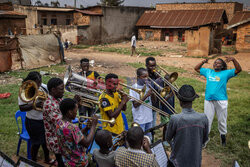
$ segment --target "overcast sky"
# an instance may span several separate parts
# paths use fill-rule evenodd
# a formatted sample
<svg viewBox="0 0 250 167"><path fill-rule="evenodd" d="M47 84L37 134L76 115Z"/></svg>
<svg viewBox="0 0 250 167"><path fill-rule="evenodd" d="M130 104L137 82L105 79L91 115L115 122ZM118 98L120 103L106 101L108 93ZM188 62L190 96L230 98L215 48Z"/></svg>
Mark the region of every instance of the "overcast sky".
<svg viewBox="0 0 250 167"><path fill-rule="evenodd" d="M155 4L160 3L173 3L180 2L178 3L185 2L208 2L208 0L125 0L123 4L125 6L143 6L148 7L152 5L154 6ZM93 6L97 4L97 2L100 2L100 0L75 0L77 1L77 5L79 8L80 4L84 6L85 7L89 6ZM57 0L60 2L60 6L63 7L65 3L66 4L72 6L74 5L74 0ZM244 4L244 6L250 6L250 0L235 0L235 2L239 2ZM57 1L55 0L41 0L42 3L46 3L46 2L50 4L51 1ZM229 2L232 0L216 0L216 2ZM38 0L31 0L33 3L33 4Z"/></svg>

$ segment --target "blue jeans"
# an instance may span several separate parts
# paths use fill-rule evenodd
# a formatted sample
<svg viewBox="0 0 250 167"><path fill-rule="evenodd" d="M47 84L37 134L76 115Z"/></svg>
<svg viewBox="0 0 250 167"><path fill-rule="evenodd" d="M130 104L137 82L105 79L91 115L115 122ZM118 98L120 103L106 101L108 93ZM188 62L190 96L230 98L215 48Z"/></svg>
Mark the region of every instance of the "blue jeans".
<svg viewBox="0 0 250 167"><path fill-rule="evenodd" d="M144 132L149 129L152 128L152 122L148 122L150 123L140 124L141 129L142 127L143 132ZM149 136L149 137L152 141L152 134L150 133L145 134L148 136Z"/></svg>
<svg viewBox="0 0 250 167"><path fill-rule="evenodd" d="M156 126L157 112L153 111L153 116L152 127L155 127Z"/></svg>

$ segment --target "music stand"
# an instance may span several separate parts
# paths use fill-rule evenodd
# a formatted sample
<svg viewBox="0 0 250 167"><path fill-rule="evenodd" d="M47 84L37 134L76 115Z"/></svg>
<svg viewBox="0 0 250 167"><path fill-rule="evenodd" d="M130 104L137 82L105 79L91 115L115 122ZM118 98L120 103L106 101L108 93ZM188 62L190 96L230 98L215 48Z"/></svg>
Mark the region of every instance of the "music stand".
<svg viewBox="0 0 250 167"><path fill-rule="evenodd" d="M22 167L45 167L31 160L25 158L21 156L20 156L19 160L18 158L17 166Z"/></svg>
<svg viewBox="0 0 250 167"><path fill-rule="evenodd" d="M168 162L169 157L168 156L166 153L166 152L162 143L162 140L158 140L158 141L152 144L151 144L150 148L151 146L151 150L153 154L155 154L156 161L157 161L160 167L166 167Z"/></svg>
<svg viewBox="0 0 250 167"><path fill-rule="evenodd" d="M0 151L0 167L16 167L16 163L10 158L5 154L4 153Z"/></svg>

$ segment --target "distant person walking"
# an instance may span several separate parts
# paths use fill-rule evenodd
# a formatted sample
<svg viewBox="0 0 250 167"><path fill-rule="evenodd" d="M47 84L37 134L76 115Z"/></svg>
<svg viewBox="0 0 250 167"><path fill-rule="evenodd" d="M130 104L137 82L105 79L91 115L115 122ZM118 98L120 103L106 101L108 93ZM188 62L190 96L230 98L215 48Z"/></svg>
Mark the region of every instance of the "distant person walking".
<svg viewBox="0 0 250 167"><path fill-rule="evenodd" d="M139 58L140 54L137 53L136 50L136 37L134 33L132 34L131 43L131 56L133 56L135 52L135 55L136 53Z"/></svg>

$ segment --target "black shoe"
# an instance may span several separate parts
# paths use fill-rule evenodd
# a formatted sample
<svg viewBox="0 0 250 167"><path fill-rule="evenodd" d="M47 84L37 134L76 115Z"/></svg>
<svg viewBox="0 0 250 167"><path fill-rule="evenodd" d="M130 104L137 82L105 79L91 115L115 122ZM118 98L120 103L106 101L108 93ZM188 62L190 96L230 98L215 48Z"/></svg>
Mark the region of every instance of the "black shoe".
<svg viewBox="0 0 250 167"><path fill-rule="evenodd" d="M226 144L226 135L221 135L221 142L222 146L224 146L225 148Z"/></svg>

